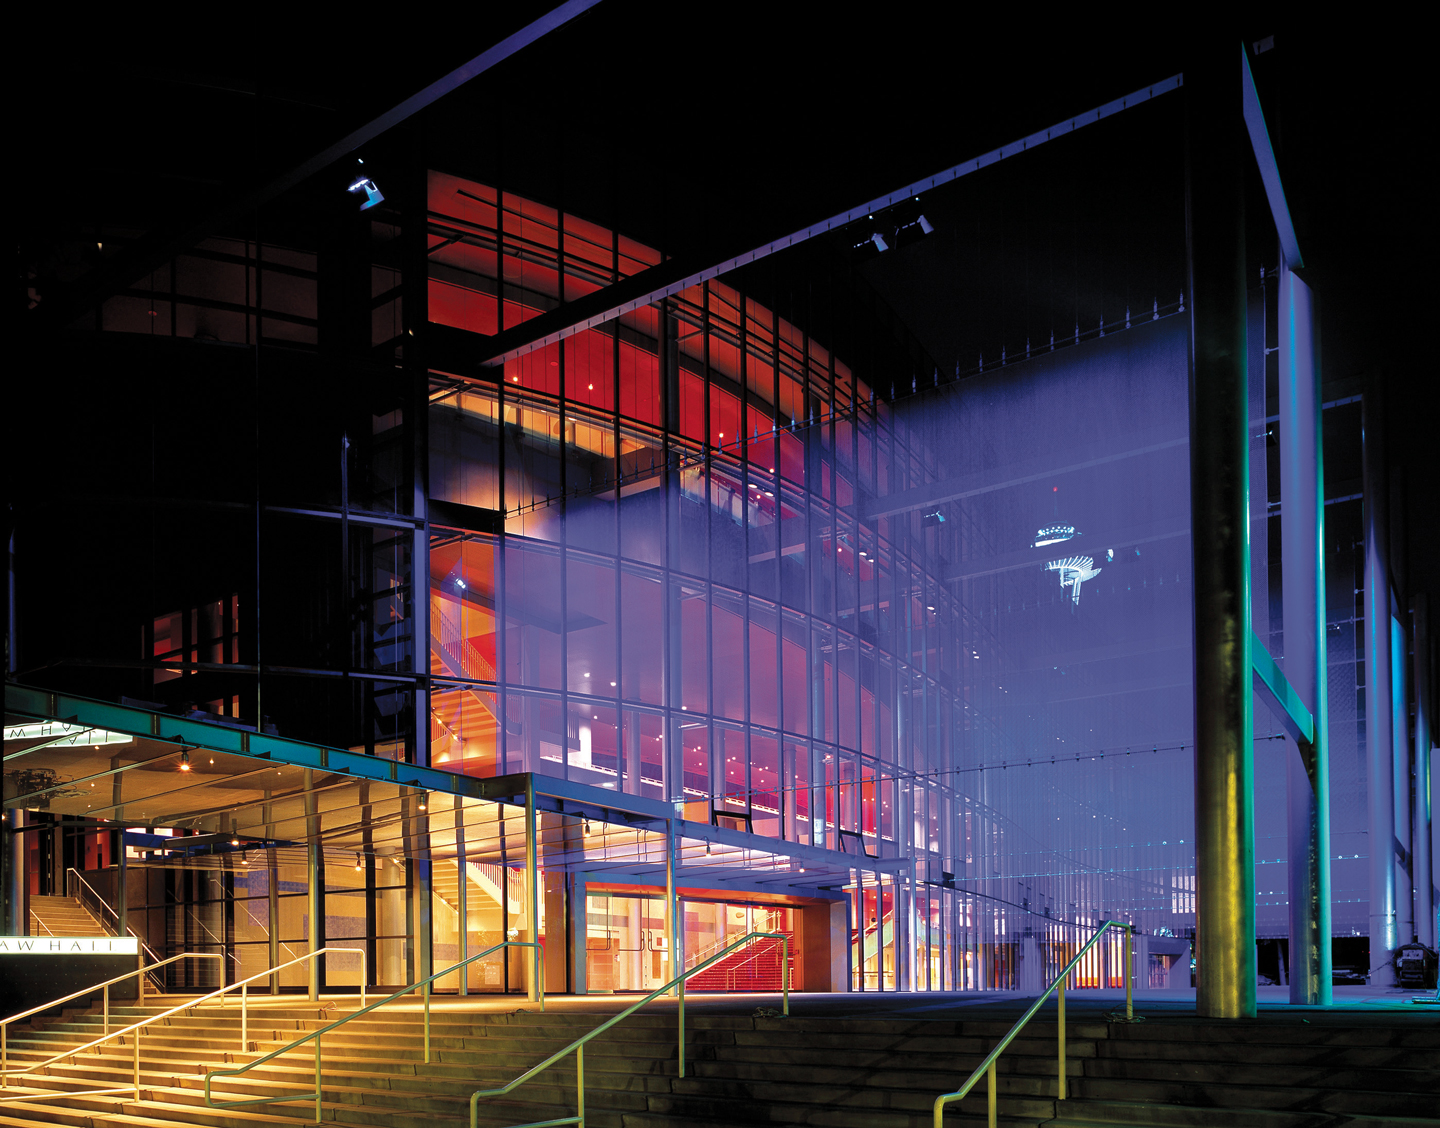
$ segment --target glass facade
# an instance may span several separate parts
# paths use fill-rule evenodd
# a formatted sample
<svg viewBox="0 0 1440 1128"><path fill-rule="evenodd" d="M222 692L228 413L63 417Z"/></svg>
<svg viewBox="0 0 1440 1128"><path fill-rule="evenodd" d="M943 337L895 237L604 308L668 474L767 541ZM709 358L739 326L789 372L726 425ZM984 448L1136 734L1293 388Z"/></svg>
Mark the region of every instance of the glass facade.
<svg viewBox="0 0 1440 1128"><path fill-rule="evenodd" d="M685 820L831 851L846 868L852 988L972 988L1013 984L1020 945L1062 943L1107 914L1128 914L1147 932L1193 928L1192 792L1185 765L1190 731L1188 487L1183 320L1176 301L1124 334L956 381L918 368L919 352L898 333L872 338L858 360L746 293L743 278L709 280L466 378L432 371L429 446L431 513L431 763L472 775L532 772L672 804ZM489 336L660 261L657 253L591 223L491 187L435 172L429 177L430 319Z"/></svg>
<svg viewBox="0 0 1440 1128"><path fill-rule="evenodd" d="M13 444L36 495L15 517L19 677L37 685L381 758L406 803L405 765L487 780L526 774L557 785L528 827L509 795L444 817L404 806L405 834L383 834L374 803L325 809L321 937L365 945L374 981L395 986L505 938L543 937L551 989L641 991L671 970L664 868L674 864L686 967L744 928L787 932L796 982L857 990L1022 988L1048 978L1101 920L1125 918L1154 944L1148 979L1168 984L1195 930L1193 616L1188 380L1180 98L1156 98L1075 139L942 185L734 267L698 232L729 221L723 187L687 193L674 159L650 196L605 187L634 181L629 138L611 138L613 168L540 118L536 92L475 87L365 150L387 199L370 211L318 175L228 228L165 255L76 314L45 364L73 389L62 429L84 459L54 458L53 428L18 428ZM137 856L128 906L156 947L223 949L229 975L305 950L312 932L302 847L318 830L205 808L176 833L248 835L249 871ZM1362 938L1369 910L1363 521L1358 380L1326 404L1327 555L1335 935ZM1275 272L1250 271L1249 444L1252 617L1255 633L1283 669ZM1259 697L1254 708L1257 924L1263 973L1283 978L1288 916L1287 762L1297 748ZM58 829L27 843L31 893L55 892L78 853L64 820L103 817L77 802L30 812ZM441 982L441 990L523 991L530 971L507 956ZM80 233L99 265L147 248L145 227L106 220ZM109 552L102 609L87 554L52 550L56 512ZM722 965L714 989L768 984L780 958L771 951ZM750 247L772 221L763 199L746 197L731 218ZM110 870L125 832L91 831L97 842L81 869ZM138 771L113 793L105 818L131 819ZM1114 982L1117 955L1105 948L1081 980ZM496 133L482 145L462 125L472 112ZM328 986L353 986L342 960L324 973ZM527 885L527 834L539 869Z"/></svg>

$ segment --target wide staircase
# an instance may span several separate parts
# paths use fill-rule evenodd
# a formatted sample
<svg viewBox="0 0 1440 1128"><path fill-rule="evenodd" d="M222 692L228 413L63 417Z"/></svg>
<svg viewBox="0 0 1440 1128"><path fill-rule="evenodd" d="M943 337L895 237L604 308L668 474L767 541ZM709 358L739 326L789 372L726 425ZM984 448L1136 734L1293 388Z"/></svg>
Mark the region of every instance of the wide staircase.
<svg viewBox="0 0 1440 1128"><path fill-rule="evenodd" d="M1010 1128L1142 1128L1415 1128L1440 1122L1440 1027L1395 1024L1360 1027L1182 1022L1127 1025L1073 1017L1067 1038L1071 1100L1055 1101L1055 1026L1037 1020L999 1061L999 1122ZM674 1012L635 1015L586 1046L586 1122L599 1128L718 1127L747 1124L828 1126L832 1128L926 1128L935 1095L956 1087L1009 1028L1010 1022L689 1014L687 1024L687 1078L677 1077ZM602 1021L606 1014L526 1011L479 1013L440 1008L432 1016L432 1063L424 1063L420 1013L385 1010L358 1020L325 1037L322 1117L335 1123L420 1128L467 1124L469 1095L479 1087L499 1086ZM223 1110L203 1105L203 1073L254 1059L345 1013L320 1004L288 1003L251 1009L248 1046L241 1052L238 1008L204 1008L148 1029L142 1043L141 1097L76 1095L59 1102L0 1104L0 1128L38 1125L251 1128L287 1128L314 1119L314 1101ZM481 1125L498 1126L565 1118L575 1113L575 1066L573 1056L508 1096L480 1102ZM73 1092L131 1084L131 1046L111 1045L55 1064L28 1085ZM313 1044L235 1079L216 1079L217 1099L243 1099L313 1090ZM99 1014L69 1012L10 1032L10 1063L42 1059L99 1034ZM953 1125L984 1123L984 1081L946 1120ZM129 1021L159 1008L116 1008L111 1015Z"/></svg>
<svg viewBox="0 0 1440 1128"><path fill-rule="evenodd" d="M107 935L100 923L83 907L78 899L64 896L42 896L33 894L29 897L31 920L31 935L97 937Z"/></svg>
<svg viewBox="0 0 1440 1128"><path fill-rule="evenodd" d="M758 940L749 947L735 952L695 975L687 983L687 991L728 991L778 993L782 988L781 971L786 949L778 939ZM789 965L793 980L795 952L793 933L786 932L789 939Z"/></svg>

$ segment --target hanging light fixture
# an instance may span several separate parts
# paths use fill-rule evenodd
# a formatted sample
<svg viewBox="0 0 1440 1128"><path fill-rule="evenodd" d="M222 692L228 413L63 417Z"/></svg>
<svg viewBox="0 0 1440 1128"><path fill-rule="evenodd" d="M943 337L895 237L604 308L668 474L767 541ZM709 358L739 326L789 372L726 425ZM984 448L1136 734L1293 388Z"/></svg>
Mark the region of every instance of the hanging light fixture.
<svg viewBox="0 0 1440 1128"><path fill-rule="evenodd" d="M189 757L188 750L182 749L180 756L180 761L177 769L182 772L187 772L191 771L191 767Z"/></svg>
<svg viewBox="0 0 1440 1128"><path fill-rule="evenodd" d="M355 872L362 872L363 868L361 856L357 851L356 855Z"/></svg>

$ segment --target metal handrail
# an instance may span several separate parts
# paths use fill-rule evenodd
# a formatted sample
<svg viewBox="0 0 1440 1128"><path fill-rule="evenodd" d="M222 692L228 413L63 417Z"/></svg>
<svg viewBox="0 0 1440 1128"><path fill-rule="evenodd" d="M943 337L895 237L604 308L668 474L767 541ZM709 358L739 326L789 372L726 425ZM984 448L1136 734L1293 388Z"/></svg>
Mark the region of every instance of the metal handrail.
<svg viewBox="0 0 1440 1128"><path fill-rule="evenodd" d="M618 1014L500 1088L478 1091L472 1094L470 1101L470 1128L477 1128L479 1098L505 1095L573 1052L576 1056L577 1116L517 1125L513 1128L546 1128L553 1125L576 1124L584 1128L584 1073L583 1052L585 1044L653 1000L678 987L679 1013L679 1077L685 1077L685 1029L684 1016L686 980L735 950L758 939L773 938L782 940L784 948L782 983L784 1016L789 1014L789 937L783 933L749 933L701 963L687 970Z"/></svg>
<svg viewBox="0 0 1440 1128"><path fill-rule="evenodd" d="M115 918L114 927L116 931L109 934L120 936L119 914L99 892L84 878L83 874L74 867L67 867L67 894L71 886L69 879L72 874L76 881L93 895L94 900L111 916ZM125 932L136 941L152 960L151 967L158 966L162 961L158 954L132 927L127 925ZM155 986L163 992L165 988L163 980L155 978ZM84 909L85 903L82 895L75 893L75 898ZM109 929L103 917L98 921L102 929Z"/></svg>
<svg viewBox="0 0 1440 1128"><path fill-rule="evenodd" d="M103 1095L133 1091L135 1100L140 1100L140 1030L175 1014L194 1009L212 998L223 1000L223 996L237 988L242 990L242 1012L240 1052L247 1052L248 1038L248 983L267 977L290 966L334 952L359 952L362 960L361 992L362 1004L365 998L365 949L344 947L325 947L292 961L276 966L247 979L221 988L121 1029L75 1048L66 1050L42 1062L33 1063L23 1069L7 1070L0 1074L0 1080L12 1073L22 1075L68 1057L72 1057L134 1031L133 1076L132 1086L75 1093L66 1091L18 1097L0 1098L0 1104L9 1101L35 1101L81 1095ZM197 958L220 958L216 953L190 953Z"/></svg>
<svg viewBox="0 0 1440 1128"><path fill-rule="evenodd" d="M39 925L47 935L53 936L55 935L41 918L32 909L30 914L32 922Z"/></svg>
<svg viewBox="0 0 1440 1128"><path fill-rule="evenodd" d="M148 965L109 980L86 987L69 995L43 1003L29 1010L12 1015L0 1021L0 1088L7 1088L10 1071L8 1067L8 1024L32 1016L83 996L89 996L99 989L103 989L103 1018L105 1034L109 1036L110 986L138 976L139 1006L144 1004L144 976L156 967L185 959L221 959L216 953L182 953L156 964ZM22 1074L79 1052L75 1050L64 1052L46 1061L13 1072Z"/></svg>
<svg viewBox="0 0 1440 1128"><path fill-rule="evenodd" d="M933 1106L934 1128L943 1128L944 1105L963 1099L975 1085L982 1073L986 1074L988 1083L988 1128L997 1128L997 1098L995 1062L1047 999L1058 989L1058 1100L1067 1099L1065 1020L1065 983L1084 955L1112 928L1121 929L1124 935L1124 956L1126 995L1126 1019L1133 1019L1133 994L1132 939L1134 925L1108 919L1069 962L1051 985L1029 1008L958 1090L936 1097Z"/></svg>
<svg viewBox="0 0 1440 1128"><path fill-rule="evenodd" d="M214 1108L230 1108L269 1103L315 1100L315 1123L321 1122L322 1074L322 1035L360 1016L408 994L417 988L423 988L424 1010L424 1063L430 1064L430 984L435 980L449 975L472 962L507 947L530 947L536 950L534 965L540 1006L544 1011L543 947L538 941L504 941L404 988L392 995L316 1030L237 1069L211 1071L206 1074L204 1089L206 1106ZM211 1079L218 1076L239 1076L260 1065L301 1046L313 1039L315 1043L315 1092L216 1103L211 1097Z"/></svg>

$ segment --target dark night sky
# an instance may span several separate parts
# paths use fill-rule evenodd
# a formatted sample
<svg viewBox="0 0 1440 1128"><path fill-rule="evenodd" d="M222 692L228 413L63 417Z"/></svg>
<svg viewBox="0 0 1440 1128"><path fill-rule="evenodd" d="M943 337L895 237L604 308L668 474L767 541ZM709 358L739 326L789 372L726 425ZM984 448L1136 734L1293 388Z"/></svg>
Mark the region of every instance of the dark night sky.
<svg viewBox="0 0 1440 1128"><path fill-rule="evenodd" d="M677 252L702 256L784 233L1182 69L1183 36L1170 26L1131 30L1019 18L953 27L938 7L892 7L835 21L831 10L738 4L678 15L673 5L606 0L590 15L440 105L427 121L428 142L460 173L504 173L517 187ZM347 15L344 23L303 33L284 20L189 17L178 29L121 16L85 30L33 15L16 38L29 44L18 73L19 233L23 264L58 282L88 269L70 237L86 225L127 212L146 229L173 222L295 162L474 54L548 6L531 3L471 15L366 25ZM1292 19L1235 27L1236 40L1275 39L1254 65L1307 264L1303 275L1320 297L1325 378L1374 375L1388 396L1392 462L1402 470L1407 509L1409 587L1437 593L1436 475L1427 274L1433 242L1432 198L1422 167L1433 131L1422 43L1402 30L1315 25ZM937 235L868 275L943 365L1075 317L1075 309L1164 301L1175 267L1181 150L1179 106L1154 104L1116 128L1096 127L1065 144L983 174L937 202Z"/></svg>

